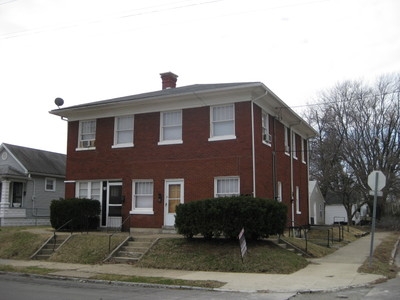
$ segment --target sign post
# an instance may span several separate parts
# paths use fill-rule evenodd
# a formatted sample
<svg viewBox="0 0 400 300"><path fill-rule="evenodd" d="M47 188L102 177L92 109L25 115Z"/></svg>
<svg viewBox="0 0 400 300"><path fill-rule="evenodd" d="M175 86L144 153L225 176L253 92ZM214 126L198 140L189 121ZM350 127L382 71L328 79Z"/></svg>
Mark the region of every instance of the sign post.
<svg viewBox="0 0 400 300"><path fill-rule="evenodd" d="M373 252L374 236L375 229L376 215L376 209L378 192L380 192L380 196L382 193L379 191L385 186L386 182L386 178L384 174L380 171L372 171L368 177L368 184L369 186L372 190L374 196L373 207L372 225L371 230L371 240L370 249L369 266L371 266Z"/></svg>
<svg viewBox="0 0 400 300"><path fill-rule="evenodd" d="M244 233L244 229L243 227L238 236L240 246L242 262L243 262L243 258L247 251L247 246L245 237Z"/></svg>

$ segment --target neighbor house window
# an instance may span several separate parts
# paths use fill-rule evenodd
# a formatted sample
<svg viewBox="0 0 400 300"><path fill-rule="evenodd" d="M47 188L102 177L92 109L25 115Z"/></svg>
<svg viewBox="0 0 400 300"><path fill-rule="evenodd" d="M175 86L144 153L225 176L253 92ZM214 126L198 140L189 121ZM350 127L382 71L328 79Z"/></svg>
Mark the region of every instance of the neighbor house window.
<svg viewBox="0 0 400 300"><path fill-rule="evenodd" d="M293 158L297 159L297 155L296 142L296 135L293 131L292 138L292 146Z"/></svg>
<svg viewBox="0 0 400 300"><path fill-rule="evenodd" d="M272 140L272 139L269 128L269 115L265 112L263 110L262 115L262 140L264 143L271 144Z"/></svg>
<svg viewBox="0 0 400 300"><path fill-rule="evenodd" d="M55 191L56 189L56 180L53 178L45 178L45 191Z"/></svg>
<svg viewBox="0 0 400 300"><path fill-rule="evenodd" d="M133 191L132 208L132 213L137 214L153 214L153 180L134 180L132 186Z"/></svg>
<svg viewBox="0 0 400 300"><path fill-rule="evenodd" d="M161 112L160 117L160 140L159 144L169 144L182 143L182 112L180 109L179 111Z"/></svg>
<svg viewBox="0 0 400 300"><path fill-rule="evenodd" d="M215 197L223 197L236 196L240 194L240 182L239 177L217 177L219 178L215 178L214 183Z"/></svg>
<svg viewBox="0 0 400 300"><path fill-rule="evenodd" d="M77 182L76 189L76 196L79 198L93 199L98 200L100 201L101 197L101 183L98 181L84 181L82 182Z"/></svg>
<svg viewBox="0 0 400 300"><path fill-rule="evenodd" d="M212 106L210 114L211 125L210 132L210 140L235 139L235 121L234 104L227 104L229 105Z"/></svg>
<svg viewBox="0 0 400 300"><path fill-rule="evenodd" d="M21 182L13 182L11 186L11 191L12 199L11 203L12 207L20 207L22 206L23 194L23 188L24 184Z"/></svg>
<svg viewBox="0 0 400 300"><path fill-rule="evenodd" d="M132 115L128 116L115 117L114 134L114 143L113 147L132 147L133 145L134 123L134 118Z"/></svg>
<svg viewBox="0 0 400 300"><path fill-rule="evenodd" d="M90 120L86 121L80 121L79 130L79 144L78 148L82 149L93 148L95 147L96 127L96 120Z"/></svg>

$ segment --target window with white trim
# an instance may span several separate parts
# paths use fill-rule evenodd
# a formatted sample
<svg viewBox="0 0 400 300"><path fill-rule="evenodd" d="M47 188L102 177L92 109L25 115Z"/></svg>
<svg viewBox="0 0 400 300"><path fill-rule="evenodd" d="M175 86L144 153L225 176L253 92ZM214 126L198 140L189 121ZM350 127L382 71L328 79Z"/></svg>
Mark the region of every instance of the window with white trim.
<svg viewBox="0 0 400 300"><path fill-rule="evenodd" d="M296 212L297 214L301 214L300 205L300 195L299 186L296 186L295 190L295 194L296 208Z"/></svg>
<svg viewBox="0 0 400 300"><path fill-rule="evenodd" d="M76 183L76 197L79 198L93 199L101 201L101 182L99 181L81 181Z"/></svg>
<svg viewBox="0 0 400 300"><path fill-rule="evenodd" d="M160 115L160 140L159 144L171 144L182 143L182 111L181 110L177 111L161 112Z"/></svg>
<svg viewBox="0 0 400 300"><path fill-rule="evenodd" d="M87 120L83 121L80 121L79 126L79 135L78 148L81 149L93 149L95 148L96 128L96 120Z"/></svg>
<svg viewBox="0 0 400 300"><path fill-rule="evenodd" d="M282 202L282 182L278 181L277 184L277 192L276 199L278 202Z"/></svg>
<svg viewBox="0 0 400 300"><path fill-rule="evenodd" d="M269 114L264 111L262 113L262 141L265 143L270 145L272 141L272 137L270 133L269 126Z"/></svg>
<svg viewBox="0 0 400 300"><path fill-rule="evenodd" d="M114 134L114 143L113 147L131 147L133 146L134 124L134 116L132 115L128 115L130 116L125 116L115 117Z"/></svg>
<svg viewBox="0 0 400 300"><path fill-rule="evenodd" d="M305 152L307 140L302 138L301 141L301 158L303 163L306 163L305 154Z"/></svg>
<svg viewBox="0 0 400 300"><path fill-rule="evenodd" d="M292 134L292 148L293 158L296 159L297 159L297 155L296 142L296 135L294 131Z"/></svg>
<svg viewBox="0 0 400 300"><path fill-rule="evenodd" d="M53 178L45 178L45 191L55 191L56 189L56 180Z"/></svg>
<svg viewBox="0 0 400 300"><path fill-rule="evenodd" d="M210 140L215 140L232 139L236 138L235 133L235 119L234 104L227 104L225 105L214 106L210 107L210 119L211 123L210 128Z"/></svg>
<svg viewBox="0 0 400 300"><path fill-rule="evenodd" d="M137 214L153 214L153 189L154 191L153 185L154 185L152 180L134 180L132 184L133 195L132 204L132 213Z"/></svg>
<svg viewBox="0 0 400 300"><path fill-rule="evenodd" d="M240 193L240 182L239 177L218 177L214 179L214 185L215 197L223 197L238 196Z"/></svg>
<svg viewBox="0 0 400 300"><path fill-rule="evenodd" d="M289 128L285 126L284 129L284 150L285 154L290 154L290 130Z"/></svg>

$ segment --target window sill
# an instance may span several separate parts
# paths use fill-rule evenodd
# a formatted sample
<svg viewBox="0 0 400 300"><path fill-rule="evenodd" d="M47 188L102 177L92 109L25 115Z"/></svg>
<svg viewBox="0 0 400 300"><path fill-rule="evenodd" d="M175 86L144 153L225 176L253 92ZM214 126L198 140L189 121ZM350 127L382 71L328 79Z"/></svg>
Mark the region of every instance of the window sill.
<svg viewBox="0 0 400 300"><path fill-rule="evenodd" d="M97 148L95 147L89 147L85 148L77 148L74 150L79 151L85 151L94 150Z"/></svg>
<svg viewBox="0 0 400 300"><path fill-rule="evenodd" d="M210 141L217 141L228 140L232 140L236 139L236 136L234 135L228 135L226 136L219 136L211 137L207 140Z"/></svg>
<svg viewBox="0 0 400 300"><path fill-rule="evenodd" d="M262 143L267 146L271 147L272 146L271 142L268 142L263 140Z"/></svg>
<svg viewBox="0 0 400 300"><path fill-rule="evenodd" d="M158 145L166 145L179 144L183 144L183 140L165 140L167 141L162 141L158 142Z"/></svg>
<svg viewBox="0 0 400 300"><path fill-rule="evenodd" d="M134 144L132 143L128 143L126 144L120 144L112 145L111 149L112 147L112 149L125 148L129 148L134 147Z"/></svg>
<svg viewBox="0 0 400 300"><path fill-rule="evenodd" d="M154 211L152 210L139 210L138 209L130 211L130 214L135 215L154 215Z"/></svg>

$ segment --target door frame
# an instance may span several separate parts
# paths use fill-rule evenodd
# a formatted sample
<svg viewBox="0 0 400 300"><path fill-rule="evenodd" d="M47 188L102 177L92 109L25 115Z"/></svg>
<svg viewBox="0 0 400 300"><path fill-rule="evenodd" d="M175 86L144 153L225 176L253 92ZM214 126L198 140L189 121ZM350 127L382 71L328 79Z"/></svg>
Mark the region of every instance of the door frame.
<svg viewBox="0 0 400 300"><path fill-rule="evenodd" d="M112 227L112 228L121 226L122 220L122 211L123 201L122 188L123 184L122 181L107 181L106 205L106 226L104 227ZM112 186L120 186L121 188L121 215L120 217L114 216L109 216L110 198L111 185ZM110 205L113 206L119 206L119 204L117 205Z"/></svg>
<svg viewBox="0 0 400 300"><path fill-rule="evenodd" d="M164 225L165 227L169 227L174 226L175 220L175 213L173 214L169 213L169 186L179 184L181 188L180 191L180 203L184 203L184 179L166 179L165 181L164 194L165 192L164 199Z"/></svg>

